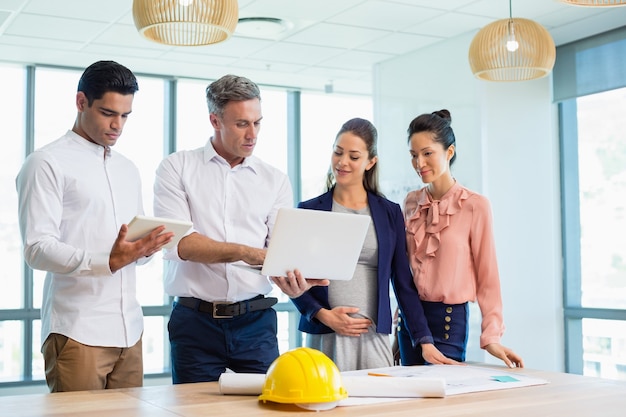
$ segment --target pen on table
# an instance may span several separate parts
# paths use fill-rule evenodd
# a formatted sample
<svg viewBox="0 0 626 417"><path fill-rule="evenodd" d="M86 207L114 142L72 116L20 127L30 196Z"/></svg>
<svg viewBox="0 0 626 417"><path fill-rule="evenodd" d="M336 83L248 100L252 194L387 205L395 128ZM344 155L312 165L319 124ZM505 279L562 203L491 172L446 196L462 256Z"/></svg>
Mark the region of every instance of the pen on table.
<svg viewBox="0 0 626 417"><path fill-rule="evenodd" d="M388 377L392 376L391 375L383 373L368 372L368 376Z"/></svg>

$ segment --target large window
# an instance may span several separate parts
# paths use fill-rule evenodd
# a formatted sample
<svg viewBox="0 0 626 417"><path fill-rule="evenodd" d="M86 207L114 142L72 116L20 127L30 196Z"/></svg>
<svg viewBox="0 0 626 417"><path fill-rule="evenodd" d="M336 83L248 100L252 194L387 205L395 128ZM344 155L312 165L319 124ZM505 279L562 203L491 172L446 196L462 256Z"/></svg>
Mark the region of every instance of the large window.
<svg viewBox="0 0 626 417"><path fill-rule="evenodd" d="M579 186L581 237L581 272L582 306L594 308L613 308L626 309L626 214L626 119L624 115L626 108L626 88L577 98ZM622 343L626 341L626 332L622 332Z"/></svg>
<svg viewBox="0 0 626 417"><path fill-rule="evenodd" d="M155 121L165 120L165 81L161 78L144 77L138 76L139 89L133 101L133 110L125 125L123 134L115 145L115 150L134 161L139 169L142 181L144 213L153 215L153 186L156 168L163 158L165 145L164 124ZM160 251L149 263L137 267L137 297L144 309L144 330L142 342L143 348L144 372L149 374L167 372L169 367L169 354L166 329L167 321L164 315L169 313L169 299L163 290L162 280L164 263Z"/></svg>
<svg viewBox="0 0 626 417"><path fill-rule="evenodd" d="M569 358L577 368L581 367L584 375L626 379L626 321L617 320L620 310L626 310L626 202L626 121L622 115L626 101L626 88L614 90L581 97L561 106L565 117L575 120L577 134L577 159L563 162L577 170L578 194L578 213L572 204L565 207L570 217L578 217L578 224L570 224L565 231L569 253L577 252L579 270L570 270L567 277L570 297L566 299L570 307L576 307L582 318L568 318L570 337L582 338L580 347L569 351L580 353ZM570 178L565 178L565 185L573 186ZM564 175L570 175L576 171L571 169ZM568 141L564 146L576 146Z"/></svg>
<svg viewBox="0 0 626 417"><path fill-rule="evenodd" d="M176 150L189 150L198 148L204 146L213 132L209 118L209 114L206 102L205 93L205 89L209 82L201 80L178 80L177 85L176 108Z"/></svg>
<svg viewBox="0 0 626 417"><path fill-rule="evenodd" d="M571 372L608 378L626 379L626 229L626 120L623 115L626 108L626 73L614 69L626 64L626 30L624 28L558 48L555 70L555 97L559 104L561 145L563 220L564 286L566 352L566 369Z"/></svg>
<svg viewBox="0 0 626 417"><path fill-rule="evenodd" d="M81 72L77 71L47 68L38 68L34 76L35 89L34 94L34 142L33 149L37 149L57 139L73 126L76 116L76 109L75 104L77 87Z"/></svg>
<svg viewBox="0 0 626 417"><path fill-rule="evenodd" d="M26 73L23 67L0 66L0 87L3 97L0 101L0 112L3 116L2 120L4 141L3 150L0 154L0 216L0 249L2 264L0 271L0 281L4 287L0 294L0 309L10 311L24 308L28 302L22 265L21 246L17 216L17 196L15 190L15 176L21 164L25 141L24 123L26 111L25 87ZM33 323L29 320L14 319L12 315L6 314L0 322L0 381L9 381L23 378L23 363L30 360L25 351L30 351L30 338L21 337Z"/></svg>
<svg viewBox="0 0 626 417"><path fill-rule="evenodd" d="M324 189L334 142L337 133L343 124L350 119L357 117L373 121L373 109L371 97L338 97L333 95L314 93L303 93L301 106L302 110L302 137L301 150L302 200L306 200L322 193Z"/></svg>
<svg viewBox="0 0 626 417"><path fill-rule="evenodd" d="M75 98L77 85L82 69L10 66L0 64L0 83L3 93L0 109L5 116L3 128L7 138L0 160L0 187L3 197L0 204L3 216L0 220L3 267L1 271L5 290L0 293L0 386L35 382L43 385L44 374L40 335L39 311L42 301L45 272L30 270L23 262L17 215L17 195L15 189L15 177L26 154L58 138L71 128L76 117ZM124 132L114 149L135 161L142 176L144 212L152 214L152 190L156 168L164 156L176 150L193 149L204 145L212 133L205 98L205 88L213 80L190 80L167 77L138 76L139 91L135 96L132 113L125 126ZM289 150L305 141L308 151L300 157L312 165L319 182L326 171L334 135L344 121L351 117L371 117L371 99L364 97L353 99L329 95L305 100L307 112L301 127L307 131L300 136L300 110L300 93L260 85L264 117L255 155L293 176L293 167L301 167L300 161L294 162L289 155L301 155ZM159 253L151 262L138 268L138 297L144 309L144 370L147 376L169 374L169 343L167 337L167 323L171 303L162 286L163 262ZM283 352L301 344L302 338L297 329L298 314L288 297L275 290L273 296L279 297L278 311L279 349ZM292 179L295 195L300 195L299 171Z"/></svg>

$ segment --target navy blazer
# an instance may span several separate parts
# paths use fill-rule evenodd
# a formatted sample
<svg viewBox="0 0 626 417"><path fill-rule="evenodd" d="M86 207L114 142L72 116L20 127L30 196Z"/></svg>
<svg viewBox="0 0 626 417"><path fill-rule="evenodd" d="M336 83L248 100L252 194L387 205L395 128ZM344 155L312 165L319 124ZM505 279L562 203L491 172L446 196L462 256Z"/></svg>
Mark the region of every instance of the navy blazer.
<svg viewBox="0 0 626 417"><path fill-rule="evenodd" d="M406 322L402 324L409 330L414 346L418 343L432 343L432 338L412 276L407 255L404 217L399 205L381 196L368 192L368 202L378 241L378 298L377 333L391 334L392 316L390 302L389 285L390 279ZM328 298L328 287L318 286L312 288L301 296L292 300L301 314L299 328L303 332L315 334L331 333L334 331L313 317L322 308L330 309ZM324 194L307 201L298 204L298 208L332 211L332 189Z"/></svg>

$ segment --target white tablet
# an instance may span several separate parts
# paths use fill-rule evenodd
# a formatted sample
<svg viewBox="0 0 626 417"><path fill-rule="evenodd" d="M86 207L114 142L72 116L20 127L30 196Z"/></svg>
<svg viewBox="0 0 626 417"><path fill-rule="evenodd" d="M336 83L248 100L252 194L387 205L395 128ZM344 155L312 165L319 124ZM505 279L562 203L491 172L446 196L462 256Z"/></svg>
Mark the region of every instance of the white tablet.
<svg viewBox="0 0 626 417"><path fill-rule="evenodd" d="M128 225L128 231L126 239L129 241L134 241L143 237L159 226L165 226L165 229L163 233L171 232L175 233L173 239L167 244L163 246L168 249L174 247L185 234L192 227L192 222L187 221L138 215L137 214Z"/></svg>

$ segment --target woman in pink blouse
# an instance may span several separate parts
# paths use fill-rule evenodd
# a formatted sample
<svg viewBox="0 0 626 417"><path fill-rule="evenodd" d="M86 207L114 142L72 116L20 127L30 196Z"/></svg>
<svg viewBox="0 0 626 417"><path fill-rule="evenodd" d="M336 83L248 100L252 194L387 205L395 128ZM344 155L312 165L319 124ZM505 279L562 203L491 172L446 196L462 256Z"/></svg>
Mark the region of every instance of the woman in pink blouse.
<svg viewBox="0 0 626 417"><path fill-rule="evenodd" d="M412 272L436 347L447 357L464 362L468 335L469 302L477 301L482 314L480 347L506 363L510 367L523 367L522 358L510 349L499 343L504 331L500 285L496 256L490 205L486 198L460 185L451 174L450 166L456 158L454 137L449 110L442 110L418 116L410 124L408 131L412 165L426 186L407 195L404 204L408 251ZM402 324L402 313L398 329L398 342L403 365L424 364L419 344L414 348Z"/></svg>

